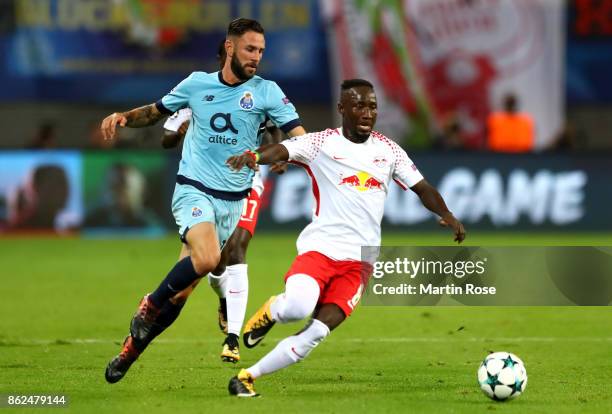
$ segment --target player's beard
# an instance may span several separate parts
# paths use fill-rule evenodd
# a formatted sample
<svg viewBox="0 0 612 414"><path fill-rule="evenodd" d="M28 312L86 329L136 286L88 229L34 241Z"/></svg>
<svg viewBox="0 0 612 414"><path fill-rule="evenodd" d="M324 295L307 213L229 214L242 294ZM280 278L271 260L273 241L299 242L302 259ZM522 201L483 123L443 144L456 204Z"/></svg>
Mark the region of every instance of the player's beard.
<svg viewBox="0 0 612 414"><path fill-rule="evenodd" d="M238 59L235 53L231 58L230 62L230 66L232 71L236 77L242 81L245 81L251 79L255 74L255 72L252 74L247 73L244 67Z"/></svg>

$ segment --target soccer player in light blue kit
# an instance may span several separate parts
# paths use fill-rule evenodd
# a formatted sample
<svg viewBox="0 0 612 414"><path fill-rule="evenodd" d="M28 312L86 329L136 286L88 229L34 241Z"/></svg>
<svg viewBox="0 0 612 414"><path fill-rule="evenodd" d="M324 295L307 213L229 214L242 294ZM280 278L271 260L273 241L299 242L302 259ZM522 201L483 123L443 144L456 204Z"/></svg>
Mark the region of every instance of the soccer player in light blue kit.
<svg viewBox="0 0 612 414"><path fill-rule="evenodd" d="M126 339L121 353L108 364L105 375L107 381L113 383L120 380L148 343L152 331L167 327L177 318L183 303L173 303L170 299L197 280L215 269L219 263L221 249L233 231L242 212L243 200L249 194L253 172L247 169L233 171L225 163L227 157L259 146L258 132L268 118L290 137L306 134L295 109L278 86L255 75L265 47L264 30L258 22L248 19L236 19L229 24L225 46L227 55L223 70L214 73L194 72L156 103L121 113L113 113L102 121L101 129L105 139L114 139L116 126L141 127L150 125L182 108L191 107L192 119L185 138L172 205L172 209L184 247L190 253L175 265L154 292L144 297L130 324L130 334Z"/></svg>

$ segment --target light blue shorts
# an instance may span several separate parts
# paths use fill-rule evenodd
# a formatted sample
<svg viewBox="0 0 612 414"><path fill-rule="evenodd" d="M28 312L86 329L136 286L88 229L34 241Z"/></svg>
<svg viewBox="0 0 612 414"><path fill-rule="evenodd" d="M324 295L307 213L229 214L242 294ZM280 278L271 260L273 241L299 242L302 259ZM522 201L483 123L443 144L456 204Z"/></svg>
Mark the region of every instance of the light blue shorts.
<svg viewBox="0 0 612 414"><path fill-rule="evenodd" d="M176 223L179 228L179 234L183 242L186 242L185 237L188 230L196 224L204 222L214 223L220 247L222 248L233 232L240 218L243 208L244 200L231 201L218 199L199 190L189 185L176 184L172 201L172 210Z"/></svg>

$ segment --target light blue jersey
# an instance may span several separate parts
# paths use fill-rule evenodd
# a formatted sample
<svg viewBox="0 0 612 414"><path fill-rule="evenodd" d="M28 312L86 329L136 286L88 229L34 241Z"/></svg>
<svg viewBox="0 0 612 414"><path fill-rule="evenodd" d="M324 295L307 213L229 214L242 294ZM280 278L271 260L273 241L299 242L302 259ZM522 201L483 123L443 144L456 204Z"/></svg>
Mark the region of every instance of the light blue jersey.
<svg viewBox="0 0 612 414"><path fill-rule="evenodd" d="M258 147L261 143L260 129L264 129L267 118L286 133L301 124L297 112L276 83L256 76L245 82L233 85L225 83L220 73L194 72L157 103L157 108L163 113L172 113L182 108L189 107L192 111L192 119L185 138L178 174L177 183L195 186L199 184L215 197L230 200L244 197L251 187L253 171L247 168L237 172L230 169L225 163L229 157Z"/></svg>

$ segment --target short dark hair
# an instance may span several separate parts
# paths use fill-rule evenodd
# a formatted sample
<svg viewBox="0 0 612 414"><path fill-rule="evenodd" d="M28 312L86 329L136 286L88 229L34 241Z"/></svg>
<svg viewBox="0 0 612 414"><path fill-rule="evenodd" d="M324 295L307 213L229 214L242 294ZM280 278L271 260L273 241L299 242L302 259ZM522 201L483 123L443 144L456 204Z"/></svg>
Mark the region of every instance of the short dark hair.
<svg viewBox="0 0 612 414"><path fill-rule="evenodd" d="M360 79L359 78L355 79L348 79L343 81L341 85L341 90L344 91L355 87L364 86L369 87L373 89L375 87L370 82L364 79Z"/></svg>
<svg viewBox="0 0 612 414"><path fill-rule="evenodd" d="M234 20L229 24L227 32L227 36L241 36L247 32L252 31L257 33L264 34L264 29L258 21L251 19L243 18L239 18Z"/></svg>

